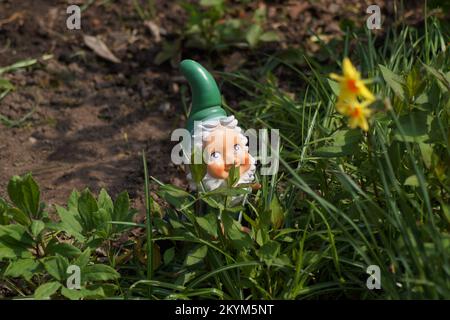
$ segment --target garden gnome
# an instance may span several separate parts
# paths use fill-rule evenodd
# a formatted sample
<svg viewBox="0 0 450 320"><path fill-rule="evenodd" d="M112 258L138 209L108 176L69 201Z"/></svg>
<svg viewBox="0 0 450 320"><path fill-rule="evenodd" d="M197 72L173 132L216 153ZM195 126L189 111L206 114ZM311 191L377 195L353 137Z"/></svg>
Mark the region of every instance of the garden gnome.
<svg viewBox="0 0 450 320"><path fill-rule="evenodd" d="M205 190L209 191L227 185L227 180L233 165L239 172L239 181L235 184L248 184L254 181L254 174L256 169L254 157L248 152L247 139L234 116L228 116L222 107L221 94L214 79L210 73L198 63L192 60L183 60L180 65L181 71L189 83L192 96L192 108L187 123L187 129L191 132L193 148L203 151L203 160L206 165L206 173L202 180ZM197 187L190 171L187 176L191 189L195 191Z"/></svg>

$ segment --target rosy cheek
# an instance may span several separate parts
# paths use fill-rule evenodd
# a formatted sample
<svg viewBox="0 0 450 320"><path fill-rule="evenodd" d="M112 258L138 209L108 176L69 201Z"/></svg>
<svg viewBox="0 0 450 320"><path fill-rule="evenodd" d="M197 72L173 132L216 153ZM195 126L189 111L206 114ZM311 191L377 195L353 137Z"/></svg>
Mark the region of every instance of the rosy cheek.
<svg viewBox="0 0 450 320"><path fill-rule="evenodd" d="M221 161L219 162L217 161L208 165L208 173L213 177L217 179L226 179L228 175L225 169L223 162Z"/></svg>
<svg viewBox="0 0 450 320"><path fill-rule="evenodd" d="M243 164L246 165L250 164L250 162L249 153L245 152L244 159L244 160Z"/></svg>

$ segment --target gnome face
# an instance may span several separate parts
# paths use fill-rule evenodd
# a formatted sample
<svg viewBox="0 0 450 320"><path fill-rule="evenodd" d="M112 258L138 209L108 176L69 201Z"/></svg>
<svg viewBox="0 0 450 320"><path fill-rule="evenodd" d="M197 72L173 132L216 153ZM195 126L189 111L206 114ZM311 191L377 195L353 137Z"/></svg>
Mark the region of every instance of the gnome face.
<svg viewBox="0 0 450 320"><path fill-rule="evenodd" d="M197 123L193 138L193 144L195 148L203 150L203 160L207 167L207 171L202 181L204 188L208 191L221 187L226 186L230 171L233 165L239 168L239 172L240 176L237 184L246 184L254 182L256 167L256 159L249 153L247 144L248 138L242 134L242 129L237 126L237 121L234 116L230 116ZM190 188L196 191L196 185L192 178L191 172L187 177L190 183Z"/></svg>
<svg viewBox="0 0 450 320"><path fill-rule="evenodd" d="M241 176L250 169L250 161L249 154L240 133L235 130L219 125L214 131L210 132L203 146L204 152L207 156L207 171L211 177L218 179L228 179L230 169L234 166L239 168L240 176Z"/></svg>

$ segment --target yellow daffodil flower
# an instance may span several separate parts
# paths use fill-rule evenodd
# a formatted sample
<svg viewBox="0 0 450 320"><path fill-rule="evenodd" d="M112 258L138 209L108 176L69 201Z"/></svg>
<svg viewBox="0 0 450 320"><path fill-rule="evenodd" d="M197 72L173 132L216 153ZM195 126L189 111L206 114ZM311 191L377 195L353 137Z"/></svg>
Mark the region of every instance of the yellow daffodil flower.
<svg viewBox="0 0 450 320"><path fill-rule="evenodd" d="M368 131L369 127L367 118L372 114L372 110L367 107L375 100L375 96L372 93L366 86L359 73L348 58L343 59L343 75L330 74L331 78L339 82L340 90L336 105L337 112L349 117L349 126L352 128L360 127L363 131Z"/></svg>
<svg viewBox="0 0 450 320"><path fill-rule="evenodd" d="M338 99L342 100L351 99L356 99L356 97L362 97L371 101L375 100L374 95L368 90L363 81L360 74L347 57L343 61L343 75L338 75L334 73L330 74L330 78L339 82L340 86L340 91Z"/></svg>
<svg viewBox="0 0 450 320"><path fill-rule="evenodd" d="M341 114L346 116L350 116L351 110L351 105L352 101L354 101L359 102L355 99L352 100L348 99L344 101L340 100L338 100L336 104L336 110Z"/></svg>
<svg viewBox="0 0 450 320"><path fill-rule="evenodd" d="M352 100L340 101L336 104L337 111L349 117L349 126L352 128L360 127L363 131L368 131L369 128L367 118L372 114L372 110L367 107L373 102L368 99L361 103L355 99Z"/></svg>

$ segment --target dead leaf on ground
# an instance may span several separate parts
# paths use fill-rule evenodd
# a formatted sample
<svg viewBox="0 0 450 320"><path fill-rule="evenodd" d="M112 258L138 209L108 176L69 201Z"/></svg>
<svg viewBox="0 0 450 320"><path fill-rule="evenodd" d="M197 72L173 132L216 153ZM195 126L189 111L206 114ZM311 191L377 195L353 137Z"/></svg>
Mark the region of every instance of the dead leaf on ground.
<svg viewBox="0 0 450 320"><path fill-rule="evenodd" d="M88 47L92 50L99 56L109 61L116 63L120 63L122 61L116 57L109 49L103 41L97 37L85 35L83 37L85 45Z"/></svg>
<svg viewBox="0 0 450 320"><path fill-rule="evenodd" d="M232 55L226 58L225 66L224 71L227 72L233 72L237 70L246 62L246 58L240 53L238 52L234 52Z"/></svg>
<svg viewBox="0 0 450 320"><path fill-rule="evenodd" d="M9 17L5 19L1 20L0 21L0 27L2 27L2 26L13 22L20 19L19 24L23 24L23 22L25 14L24 12L16 12Z"/></svg>
<svg viewBox="0 0 450 320"><path fill-rule="evenodd" d="M109 43L109 47L116 53L127 50L127 48L138 40L137 32L136 28L132 30L120 31L115 31L110 33L107 40L112 39L107 43Z"/></svg>
<svg viewBox="0 0 450 320"><path fill-rule="evenodd" d="M149 30L153 36L155 40L156 43L159 43L161 40L161 32L160 28L157 24L152 21L145 21L144 24Z"/></svg>
<svg viewBox="0 0 450 320"><path fill-rule="evenodd" d="M308 2L295 2L297 3L290 4L288 7L288 13L292 20L293 19L297 19L300 14L311 6L310 5Z"/></svg>

